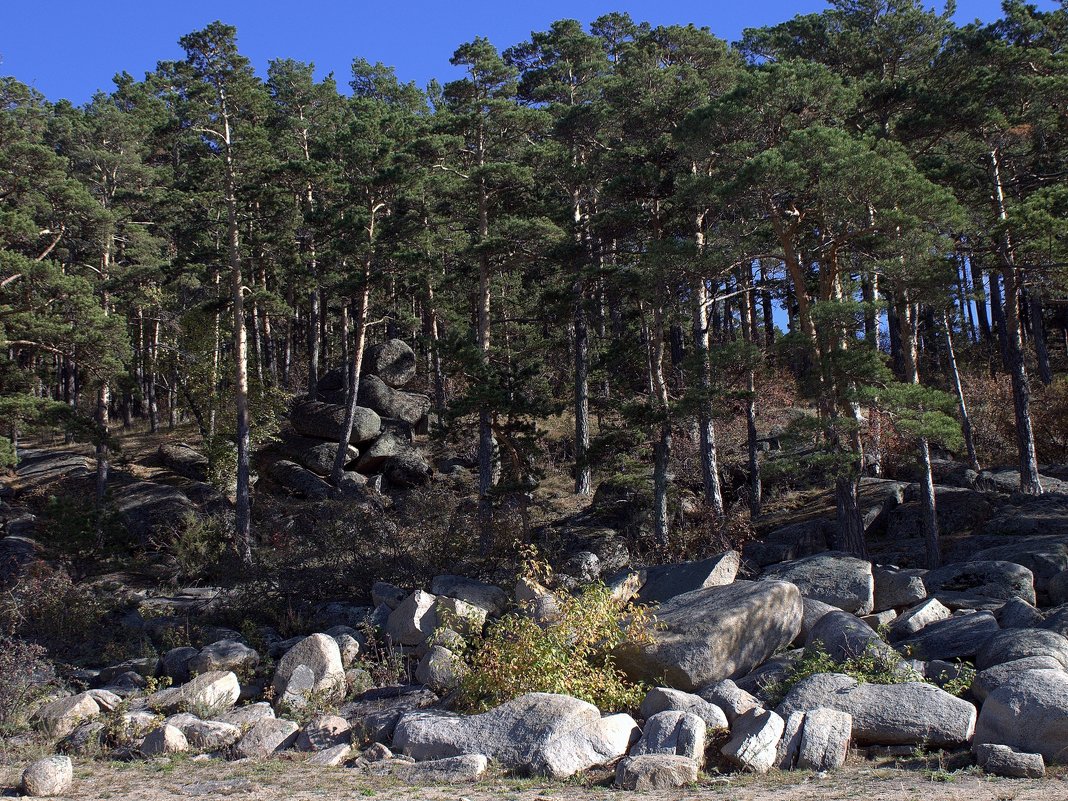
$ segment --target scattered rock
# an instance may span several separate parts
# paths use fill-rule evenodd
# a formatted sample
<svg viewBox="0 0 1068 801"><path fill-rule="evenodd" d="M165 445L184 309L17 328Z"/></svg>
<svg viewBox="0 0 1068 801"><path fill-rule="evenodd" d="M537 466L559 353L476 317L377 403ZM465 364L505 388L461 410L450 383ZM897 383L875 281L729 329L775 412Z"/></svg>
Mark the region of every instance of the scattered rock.
<svg viewBox="0 0 1068 801"><path fill-rule="evenodd" d="M917 633L927 626L940 621L948 619L952 614L950 610L937 599L931 598L920 603L902 614L891 624L888 634L891 641L903 640Z"/></svg>
<svg viewBox="0 0 1068 801"><path fill-rule="evenodd" d="M213 671L235 671L252 670L259 664L260 658L259 654L253 649L240 642L233 640L221 640L205 647L197 655L188 662L188 669L197 674Z"/></svg>
<svg viewBox="0 0 1068 801"><path fill-rule="evenodd" d="M234 747L235 756L239 758L262 759L292 746L297 738L299 727L295 722L283 719L263 719L254 724Z"/></svg>
<svg viewBox="0 0 1068 801"><path fill-rule="evenodd" d="M642 792L653 790L666 790L682 787L697 781L699 766L694 760L678 755L656 753L626 758L620 761L616 769L615 786L621 789Z"/></svg>
<svg viewBox="0 0 1068 801"><path fill-rule="evenodd" d="M976 726L976 710L973 705L932 685L921 682L910 682L890 685L862 684L844 674L824 674L813 675L794 686L776 710L782 717L789 717L790 713L823 707L849 713L853 718L852 736L860 744L927 744L938 747L957 746L970 740Z"/></svg>
<svg viewBox="0 0 1068 801"><path fill-rule="evenodd" d="M982 561L973 561L952 564L927 572L922 578L929 594L936 596L945 603L962 596L970 600L976 596L987 599L1008 600L1017 596L1033 605L1036 601L1033 574L1027 568L1011 562L990 560Z"/></svg>
<svg viewBox="0 0 1068 801"><path fill-rule="evenodd" d="M741 556L738 552L730 550L704 560L648 567L646 580L637 597L641 603L659 603L682 594L707 587L729 585L734 581L740 566Z"/></svg>
<svg viewBox="0 0 1068 801"><path fill-rule="evenodd" d="M303 639L288 651L279 662L273 680L275 696L279 704L285 696L289 703L299 702L299 697L314 693L326 702L342 700L346 689L345 672L337 642L329 635L317 633ZM304 666L311 675L311 687L304 687L307 675L296 676L299 666ZM294 678L301 678L297 683Z"/></svg>
<svg viewBox="0 0 1068 801"><path fill-rule="evenodd" d="M819 771L836 770L843 765L847 756L852 730L852 719L851 714L832 709L818 708L805 712L802 734L797 759L797 768Z"/></svg>
<svg viewBox="0 0 1068 801"><path fill-rule="evenodd" d="M144 738L140 748L141 753L147 756L154 756L183 753L189 750L190 745L182 730L172 725L165 724L151 732Z"/></svg>
<svg viewBox="0 0 1068 801"><path fill-rule="evenodd" d="M444 694L453 689L459 684L465 669L463 661L451 651L441 646L435 645L424 655L417 666L415 676L417 681L425 685L438 694Z"/></svg>
<svg viewBox="0 0 1068 801"><path fill-rule="evenodd" d="M982 670L1003 663L1034 656L1047 656L1056 659L1064 669L1068 669L1068 639L1058 633L1044 629L1008 629L994 634L979 651L976 661L977 669Z"/></svg>
<svg viewBox="0 0 1068 801"><path fill-rule="evenodd" d="M524 577L517 581L515 592L516 602L522 613L530 616L541 625L547 625L558 619L560 615L560 603L558 597L550 590L532 579Z"/></svg>
<svg viewBox="0 0 1068 801"><path fill-rule="evenodd" d="M433 472L429 464L419 451L409 448L403 452L389 457L384 462L382 468L383 474L391 487L404 488L411 488L424 486L430 482Z"/></svg>
<svg viewBox="0 0 1068 801"><path fill-rule="evenodd" d="M180 442L163 442L158 449L158 455L163 464L177 474L195 481L204 482L208 480L208 472L209 462L207 457L197 451L188 444Z"/></svg>
<svg viewBox="0 0 1068 801"><path fill-rule="evenodd" d="M477 636L482 634L487 615L486 610L478 606L459 599L438 596L435 603L435 611L440 625L444 625L465 636Z"/></svg>
<svg viewBox="0 0 1068 801"><path fill-rule="evenodd" d="M630 751L631 756L640 756L646 754L673 754L683 756L702 764L704 760L706 729L705 722L698 716L689 712L675 711L663 711L652 715L646 719L644 729L640 738Z"/></svg>
<svg viewBox="0 0 1068 801"><path fill-rule="evenodd" d="M656 626L649 634L651 642L646 644L625 643L616 650L617 665L634 679L653 681L663 678L680 689L692 691L715 681L744 676L794 639L800 628L803 610L800 592L793 584L777 581L737 582L730 585L697 590L674 597L661 604L656 614Z"/></svg>
<svg viewBox="0 0 1068 801"><path fill-rule="evenodd" d="M189 666L190 661L200 653L198 649L188 646L181 646L169 650L162 658L163 671L165 675L171 677L173 681L180 684L189 681L191 674Z"/></svg>
<svg viewBox="0 0 1068 801"><path fill-rule="evenodd" d="M386 627L386 633L394 643L409 646L416 646L426 641L438 626L438 617L436 611L436 596L421 590L417 590L409 596L390 614Z"/></svg>
<svg viewBox="0 0 1068 801"><path fill-rule="evenodd" d="M345 718L331 714L320 714L312 718L305 726L296 739L296 749L303 751L324 751L341 744L349 744L351 737L351 726Z"/></svg>
<svg viewBox="0 0 1068 801"><path fill-rule="evenodd" d="M390 761L393 767L392 774L397 779L413 784L452 784L473 782L484 774L488 766L488 758L480 754L464 754L433 760L410 763L398 761Z"/></svg>
<svg viewBox="0 0 1068 801"><path fill-rule="evenodd" d="M904 607L910 607L926 599L927 591L923 581L923 575L928 571L917 569L903 569L886 566L874 566L873 570L874 590L874 602L873 611L877 612Z"/></svg>
<svg viewBox="0 0 1068 801"><path fill-rule="evenodd" d="M998 623L990 612L983 611L956 615L926 626L915 635L897 643L898 647L906 651L913 658L924 660L939 660L973 659L999 631Z"/></svg>
<svg viewBox="0 0 1068 801"><path fill-rule="evenodd" d="M824 615L812 629L806 640L806 647L812 648L820 645L835 662L843 662L851 658L866 655L877 655L892 664L900 661L900 657L890 646L883 642L877 633L868 625L850 613L842 611L836 611Z"/></svg>
<svg viewBox="0 0 1068 801"><path fill-rule="evenodd" d="M703 720L707 729L714 731L728 728L728 719L723 710L699 695L692 694L669 688L659 687L650 690L643 701L639 711L642 719L648 722L650 718L658 713L666 711L675 711L692 713Z"/></svg>
<svg viewBox="0 0 1068 801"><path fill-rule="evenodd" d="M337 712L348 719L353 728L353 743L364 743L373 742L388 743L392 741L397 724L404 715L437 704L438 696L421 685L403 685L366 690L354 700L343 704Z"/></svg>
<svg viewBox="0 0 1068 801"><path fill-rule="evenodd" d="M521 696L480 715L462 717L423 712L406 714L398 724L394 736L394 748L421 761L461 755L479 751L510 769L562 778L623 756L639 735L638 726L628 714L612 715L602 718L596 707L578 699L562 695L534 693Z"/></svg>
<svg viewBox="0 0 1068 801"><path fill-rule="evenodd" d="M754 696L738 687L731 679L724 679L700 690L698 695L713 705L724 713L729 725L733 725L737 718L750 710L762 708L762 703Z"/></svg>
<svg viewBox="0 0 1068 801"><path fill-rule="evenodd" d="M406 441L392 432L387 430L380 435L365 449L361 450L361 455L356 464L356 470L364 474L380 473L389 458L409 452L410 447Z"/></svg>
<svg viewBox="0 0 1068 801"><path fill-rule="evenodd" d="M765 773L776 763L777 748L784 731L785 723L781 716L772 711L754 709L739 717L735 722L730 740L722 747L721 752L728 760L742 769L757 773Z"/></svg>
<svg viewBox="0 0 1068 801"><path fill-rule="evenodd" d="M52 756L35 761L24 770L21 781L21 790L24 795L35 797L46 797L64 795L73 785L73 766L70 758L66 756Z"/></svg>
<svg viewBox="0 0 1068 801"><path fill-rule="evenodd" d="M372 602L376 608L384 604L392 611L403 602L407 594L400 588L386 582L378 581L372 586L371 593Z"/></svg>
<svg viewBox="0 0 1068 801"><path fill-rule="evenodd" d="M41 729L54 738L61 738L70 734L82 722L96 717L100 712L100 707L94 698L86 692L51 702L39 708L34 715L34 720Z"/></svg>
<svg viewBox="0 0 1068 801"><path fill-rule="evenodd" d="M999 626L1004 629L1019 628L1037 628L1042 626L1043 620L1042 614L1036 608L1019 598L1013 598L1003 604L994 614Z"/></svg>
<svg viewBox="0 0 1068 801"><path fill-rule="evenodd" d="M871 562L838 552L827 552L772 566L765 571L761 578L790 582L796 585L803 596L826 603L839 609L861 615L870 614L874 605L874 582Z"/></svg>
<svg viewBox="0 0 1068 801"><path fill-rule="evenodd" d="M1038 753L1025 753L1005 745L990 743L981 743L973 748L978 766L989 774L1010 778L1041 778L1045 776L1045 765L1042 755Z"/></svg>
<svg viewBox="0 0 1068 801"><path fill-rule="evenodd" d="M266 718L275 718L275 712L268 702L258 702L237 708L219 716L218 720L237 726L247 726Z"/></svg>
<svg viewBox="0 0 1068 801"><path fill-rule="evenodd" d="M328 748L313 754L306 762L305 764L326 767L335 767L340 765L348 759L352 751L352 746L346 743Z"/></svg>
<svg viewBox="0 0 1068 801"><path fill-rule="evenodd" d="M191 747L200 752L216 752L221 751L233 745L241 738L242 732L241 726L250 724L244 723L239 725L221 720L201 720L195 719L184 723L179 726Z"/></svg>
<svg viewBox="0 0 1068 801"><path fill-rule="evenodd" d="M508 596L504 589L497 586L461 576L451 575L440 575L433 578L431 589L432 594L458 599L474 605L486 610L489 615L500 615L508 604Z"/></svg>
<svg viewBox="0 0 1068 801"><path fill-rule="evenodd" d="M1012 661L1001 663L978 672L972 682L970 690L977 700L984 701L995 689L1008 682L1022 672L1033 670L1046 670L1063 671L1063 667L1059 661L1051 656L1042 655L1028 657Z"/></svg>

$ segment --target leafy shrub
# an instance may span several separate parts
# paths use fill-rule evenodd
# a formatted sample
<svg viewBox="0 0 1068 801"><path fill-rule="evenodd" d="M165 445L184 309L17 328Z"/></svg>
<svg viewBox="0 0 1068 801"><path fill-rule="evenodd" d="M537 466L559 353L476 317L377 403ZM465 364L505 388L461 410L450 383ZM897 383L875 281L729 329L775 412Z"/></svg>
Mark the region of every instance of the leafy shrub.
<svg viewBox="0 0 1068 801"><path fill-rule="evenodd" d="M558 616L544 627L522 611L507 614L491 625L485 637L473 643L467 656L470 667L461 680L457 694L457 706L472 711L484 710L526 693L545 692L572 695L607 710L636 710L646 690L641 684L631 682L614 664L612 650L625 640L640 641L648 638L651 618L644 606L623 608L603 584L593 584L578 595L560 597Z"/></svg>
<svg viewBox="0 0 1068 801"><path fill-rule="evenodd" d="M232 527L227 520L221 517L203 517L196 515L189 515L181 523L169 547L179 581L190 581L215 575L228 550L228 546L232 539L230 531Z"/></svg>
<svg viewBox="0 0 1068 801"><path fill-rule="evenodd" d="M825 649L822 642L816 641L806 648L801 658L790 667L781 681L765 683L762 687L763 693L768 698L770 706L777 705L795 685L812 676L823 673L836 673L848 675L859 683L884 684L897 684L910 682L925 681L924 677L900 661L898 657L873 641L868 643L863 652L841 661L834 659Z"/></svg>
<svg viewBox="0 0 1068 801"><path fill-rule="evenodd" d="M0 634L0 733L9 734L23 727L27 721L33 705L44 693L49 684L56 678L53 667L46 657L47 653L43 647L12 637Z"/></svg>

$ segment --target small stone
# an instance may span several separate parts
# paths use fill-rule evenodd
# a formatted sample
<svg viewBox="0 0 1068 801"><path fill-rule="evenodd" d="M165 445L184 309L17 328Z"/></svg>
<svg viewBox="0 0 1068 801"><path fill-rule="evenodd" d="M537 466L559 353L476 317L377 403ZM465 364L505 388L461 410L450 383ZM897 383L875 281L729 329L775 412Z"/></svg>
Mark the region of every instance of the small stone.
<svg viewBox="0 0 1068 801"><path fill-rule="evenodd" d="M154 756L183 753L189 750L189 742L180 728L166 724L151 732L146 736L139 750L146 756Z"/></svg>
<svg viewBox="0 0 1068 801"><path fill-rule="evenodd" d="M345 742L315 753L306 761L306 764L318 766L335 767L346 761L349 757L353 747Z"/></svg>
<svg viewBox="0 0 1068 801"><path fill-rule="evenodd" d="M776 763L777 747L785 728L785 721L777 713L767 710L751 710L738 718L732 731L732 737L721 749L722 754L730 761L743 769L758 773L765 773Z"/></svg>
<svg viewBox="0 0 1068 801"><path fill-rule="evenodd" d="M472 782L484 774L488 766L488 759L482 754L467 754L441 759L411 763L403 763L395 760L390 763L394 765L393 775L400 780L415 784L435 783L450 784Z"/></svg>
<svg viewBox="0 0 1068 801"><path fill-rule="evenodd" d="M351 736L351 726L346 719L337 715L324 714L318 715L308 722L298 737L296 743L296 749L303 751L324 751L344 743L349 743Z"/></svg>
<svg viewBox="0 0 1068 801"><path fill-rule="evenodd" d="M665 790L679 788L695 782L698 776L698 764L693 760L683 756L664 754L646 754L621 760L616 769L615 786L621 789L642 792L653 790Z"/></svg>
<svg viewBox="0 0 1068 801"><path fill-rule="evenodd" d="M291 746L295 741L300 727L293 721L282 719L265 719L256 723L252 727L237 744L234 750L237 758L263 759L270 756Z"/></svg>
<svg viewBox="0 0 1068 801"><path fill-rule="evenodd" d="M73 781L73 766L70 758L66 756L53 756L38 760L27 767L22 774L21 789L24 795L35 797L45 797L63 795L71 788Z"/></svg>
<svg viewBox="0 0 1068 801"><path fill-rule="evenodd" d="M984 743L975 745L973 749L977 763L986 773L1009 778L1041 778L1045 776L1045 764L1041 754L1033 753L1025 753L1001 744Z"/></svg>

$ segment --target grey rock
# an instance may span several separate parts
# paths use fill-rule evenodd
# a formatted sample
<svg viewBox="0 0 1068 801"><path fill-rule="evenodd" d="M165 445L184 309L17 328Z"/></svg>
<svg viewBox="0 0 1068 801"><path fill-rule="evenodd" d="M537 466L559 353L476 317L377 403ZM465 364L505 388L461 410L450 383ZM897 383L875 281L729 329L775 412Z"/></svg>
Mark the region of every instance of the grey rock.
<svg viewBox="0 0 1068 801"><path fill-rule="evenodd" d="M802 711L793 711L785 720L783 734L777 746L775 766L781 770L792 770L796 768L803 735L804 723L806 713Z"/></svg>
<svg viewBox="0 0 1068 801"><path fill-rule="evenodd" d="M331 486L321 478L311 471L306 469L295 462L283 459L275 462L270 466L269 472L272 479L281 487L297 496L311 500L324 500L330 497L332 490Z"/></svg>
<svg viewBox="0 0 1068 801"><path fill-rule="evenodd" d="M158 454L161 462L167 467L179 475L195 481L204 482L208 480L208 472L209 462L207 457L196 450L191 446L182 442L163 442L158 449Z"/></svg>
<svg viewBox="0 0 1068 801"><path fill-rule="evenodd" d="M489 615L500 615L508 604L508 596L504 589L497 586L462 576L452 575L438 575L432 580L431 589L432 594L455 598L485 609Z"/></svg>
<svg viewBox="0 0 1068 801"><path fill-rule="evenodd" d="M923 628L918 634L898 642L897 646L914 658L924 660L942 659L940 660L973 659L1000 630L994 616L989 612L983 611L955 615L944 620L933 623Z"/></svg>
<svg viewBox="0 0 1068 801"><path fill-rule="evenodd" d="M737 719L732 730L730 740L722 747L721 752L729 761L742 769L757 773L764 773L774 766L778 756L777 749L785 728L785 722L781 716L769 710L751 710Z"/></svg>
<svg viewBox="0 0 1068 801"><path fill-rule="evenodd" d="M73 767L71 759L67 756L52 756L32 762L23 772L21 779L21 790L24 795L32 797L47 797L65 795L73 785Z"/></svg>
<svg viewBox="0 0 1068 801"><path fill-rule="evenodd" d="M871 613L874 603L874 582L871 563L839 552L827 552L772 566L765 571L761 578L790 582L796 585L804 596L859 615Z"/></svg>
<svg viewBox="0 0 1068 801"><path fill-rule="evenodd" d="M285 457L317 475L326 477L331 474L338 447L337 442L306 437L291 432L282 436L278 449ZM350 444L347 449L344 464L348 465L359 458L359 450Z"/></svg>
<svg viewBox="0 0 1068 801"><path fill-rule="evenodd" d="M803 613L801 629L794 643L803 645L814 627L821 620L823 616L831 612L840 611L836 607L818 600L803 597Z"/></svg>
<svg viewBox="0 0 1068 801"><path fill-rule="evenodd" d="M425 642L438 626L438 618L436 610L436 596L421 590L417 590L409 596L390 614L385 628L387 636L395 643L408 646L416 646Z"/></svg>
<svg viewBox="0 0 1068 801"><path fill-rule="evenodd" d="M699 769L697 762L682 756L667 754L646 754L641 756L631 757L621 760L616 768L615 785L619 789L643 792L654 790L668 790L686 786L697 781Z"/></svg>
<svg viewBox="0 0 1068 801"><path fill-rule="evenodd" d="M1042 614L1036 608L1020 598L1013 598L1003 604L993 615L1002 629L1023 628L1034 628L1041 627L1043 620Z"/></svg>
<svg viewBox="0 0 1068 801"><path fill-rule="evenodd" d="M902 614L891 624L888 634L891 641L903 640L918 633L927 626L940 621L948 619L952 613L947 607L935 598L930 598L916 605Z"/></svg>
<svg viewBox="0 0 1068 801"><path fill-rule="evenodd" d="M706 733L705 722L698 716L689 712L675 711L663 711L652 715L646 721L641 737L629 751L632 756L657 753L685 756L703 765L704 758Z"/></svg>
<svg viewBox="0 0 1068 801"><path fill-rule="evenodd" d="M1003 744L1026 753L1040 753L1049 764L1063 764L1068 761L1068 673L1054 670L1027 670L1016 674L991 692L984 701L976 728L974 742L976 746L986 743Z"/></svg>
<svg viewBox="0 0 1068 801"><path fill-rule="evenodd" d="M874 566L873 570L874 588L874 602L873 611L877 612L887 610L913 606L927 598L927 591L923 581L923 575L928 571L917 569L903 569L885 566Z"/></svg>
<svg viewBox="0 0 1068 801"><path fill-rule="evenodd" d="M488 761L486 756L479 754L464 754L433 760L410 763L394 760L390 761L392 775L399 780L412 784L453 784L474 782L487 771Z"/></svg>
<svg viewBox="0 0 1068 801"><path fill-rule="evenodd" d="M335 767L341 765L349 758L353 750L351 745L343 743L331 747L315 753L307 760L305 764L323 767Z"/></svg>
<svg viewBox="0 0 1068 801"><path fill-rule="evenodd" d="M481 636L487 616L487 611L481 607L459 599L441 596L437 596L435 603L435 611L440 626L445 625L465 637Z"/></svg>
<svg viewBox="0 0 1068 801"><path fill-rule="evenodd" d="M348 744L351 739L351 726L345 718L331 714L319 714L312 718L304 727L296 739L296 749L303 751L324 751L341 744Z"/></svg>
<svg viewBox="0 0 1068 801"><path fill-rule="evenodd" d="M1058 572L1050 578L1046 590L1051 603L1055 605L1062 605L1068 603L1068 569Z"/></svg>
<svg viewBox="0 0 1068 801"><path fill-rule="evenodd" d="M736 683L728 678L708 686L699 691L699 696L723 712L729 725L733 725L738 717L753 709L759 709L763 706L759 699L738 687ZM711 728L715 728L706 720Z"/></svg>
<svg viewBox="0 0 1068 801"><path fill-rule="evenodd" d="M376 473L382 470L389 458L409 452L410 448L406 441L389 431L385 431L365 448L361 450L361 455L356 464L356 470L364 474ZM381 487L375 487L380 491Z"/></svg>
<svg viewBox="0 0 1068 801"><path fill-rule="evenodd" d="M258 702L236 708L218 717L218 720L237 726L247 726L266 718L275 718L275 712L268 702Z"/></svg>
<svg viewBox="0 0 1068 801"><path fill-rule="evenodd" d="M1019 597L1033 605L1036 600L1033 574L1027 568L1011 562L990 560L984 561L973 560L968 562L951 564L928 572L923 579L929 594L940 597L963 593L993 599L1009 600L1014 597Z"/></svg>
<svg viewBox="0 0 1068 801"><path fill-rule="evenodd" d="M191 677L189 662L199 654L199 649L187 646L181 646L169 650L162 658L162 662L164 674L170 677L177 683L187 682Z"/></svg>
<svg viewBox="0 0 1068 801"><path fill-rule="evenodd" d="M398 390L389 386L377 376L365 375L361 377L358 395L358 404L376 412L382 417L400 420L411 425L416 425L430 410L432 403L426 395Z"/></svg>
<svg viewBox="0 0 1068 801"><path fill-rule="evenodd" d="M814 648L819 644L835 662L843 662L851 658L867 654L878 655L892 663L900 662L900 657L890 646L885 643L871 627L848 612L836 611L823 616L810 632L806 641L806 647Z"/></svg>
<svg viewBox="0 0 1068 801"><path fill-rule="evenodd" d="M760 539L747 543L742 551L746 561L762 567L827 551L834 528L833 521L821 518L812 520L793 523L770 532Z"/></svg>
<svg viewBox="0 0 1068 801"><path fill-rule="evenodd" d="M437 695L421 685L404 685L366 690L355 699L342 705L337 712L348 719L353 728L353 743L381 742L387 743L392 741L396 725L405 714L435 705L439 700Z"/></svg>
<svg viewBox="0 0 1068 801"><path fill-rule="evenodd" d="M312 675L312 684L310 688L300 687L298 692L314 693L327 702L339 700L344 697L346 688L345 673L338 643L327 634L317 633L305 638L288 650L279 662L274 675L273 686L276 698L280 699L288 694L292 698L298 690L293 684L292 679L299 666L304 666Z"/></svg>
<svg viewBox="0 0 1068 801"><path fill-rule="evenodd" d="M883 629L889 627L897 617L896 611L892 609L888 609L881 612L871 614L862 617L861 620L878 633Z"/></svg>
<svg viewBox="0 0 1068 801"><path fill-rule="evenodd" d="M361 648L360 641L355 637L344 632L343 634L333 635L338 645L341 657L343 667L347 669L353 665L359 655Z"/></svg>
<svg viewBox="0 0 1068 801"><path fill-rule="evenodd" d="M371 593L372 602L376 608L382 605L386 606L391 610L396 609L403 601L408 593L396 586L386 582L378 581L372 586Z"/></svg>
<svg viewBox="0 0 1068 801"><path fill-rule="evenodd" d="M393 748L420 760L436 759L480 751L509 769L561 778L623 756L639 735L638 727L629 715L613 715L603 718L595 706L568 696L540 693L534 693L521 696L480 715L461 717L416 711L404 716L396 727Z"/></svg>
<svg viewBox="0 0 1068 801"><path fill-rule="evenodd" d="M617 665L632 678L653 681L662 678L680 689L690 691L722 679L744 676L794 639L800 629L803 608L800 593L793 584L774 581L746 582L738 581L731 585L697 590L669 599L658 607L656 627L649 633L650 643L625 643L616 650Z"/></svg>
<svg viewBox="0 0 1068 801"><path fill-rule="evenodd" d="M1045 774L1045 765L1042 755L1038 753L1025 753L1004 745L989 743L975 745L974 750L977 764L984 772L1003 777L1012 778L1043 778Z"/></svg>
<svg viewBox="0 0 1068 801"><path fill-rule="evenodd" d="M728 719L722 709L700 696L669 688L660 687L649 690L638 711L642 719L646 721L658 713L666 711L676 711L692 713L703 720L707 729L714 731L728 728ZM738 691L736 695L740 696L742 692Z"/></svg>
<svg viewBox="0 0 1068 801"><path fill-rule="evenodd" d="M977 669L982 670L999 664L1033 656L1048 656L1057 660L1064 669L1068 669L1068 639L1058 633L1044 629L1011 629L995 633L979 651L976 661Z"/></svg>
<svg viewBox="0 0 1068 801"><path fill-rule="evenodd" d="M221 640L205 647L197 655L188 662L189 670L198 674L213 671L234 671L253 670L259 664L260 656L255 650L240 642L233 640Z"/></svg>
<svg viewBox="0 0 1068 801"><path fill-rule="evenodd" d="M788 717L791 713L823 707L849 713L853 718L852 736L860 744L914 744L927 743L933 746L956 746L969 741L975 729L976 711L972 704L929 684L912 682L890 685L862 684L843 674L816 674L796 684L776 710L781 716Z"/></svg>
<svg viewBox="0 0 1068 801"><path fill-rule="evenodd" d="M406 343L399 339L391 339L385 342L373 345L366 349L363 357L362 372L366 375L375 375L388 385L395 388L404 386L414 378L416 373L416 357L414 351Z"/></svg>
<svg viewBox="0 0 1068 801"><path fill-rule="evenodd" d="M297 432L306 436L338 442L342 432L346 414L346 408L340 404L325 403L317 401L306 401L295 407L291 414L291 421ZM352 431L349 441L352 445L368 444L377 438L382 428L381 416L369 408L357 407Z"/></svg>
<svg viewBox="0 0 1068 801"><path fill-rule="evenodd" d="M235 746L234 751L237 758L261 759L266 758L293 745L297 737L299 729L298 724L292 721L283 719L263 719L254 724Z"/></svg>
<svg viewBox="0 0 1068 801"><path fill-rule="evenodd" d="M1032 670L1045 670L1064 671L1062 664L1052 656L1042 655L1027 657L995 665L979 671L972 682L970 689L971 694L978 700L982 702L996 689L1009 681L1022 672Z"/></svg>
<svg viewBox="0 0 1068 801"><path fill-rule="evenodd" d="M184 722L179 726L193 749L200 752L214 752L221 751L235 744L242 736L242 726L220 720L194 720Z"/></svg>
<svg viewBox="0 0 1068 801"><path fill-rule="evenodd" d="M382 464L383 475L391 487L402 488L411 488L424 486L430 482L433 472L429 464L421 453L412 447L400 453L389 457Z"/></svg>
<svg viewBox="0 0 1068 801"><path fill-rule="evenodd" d="M425 685L436 693L444 694L455 688L462 678L465 668L463 661L447 648L434 644L422 658L417 666L415 676L417 681Z"/></svg>
<svg viewBox="0 0 1068 801"><path fill-rule="evenodd" d="M62 738L74 731L82 722L96 717L100 712L100 706L93 697L87 693L79 694L51 702L37 709L33 717L35 722L40 729L54 738Z"/></svg>
<svg viewBox="0 0 1068 801"><path fill-rule="evenodd" d="M1021 565L1032 572L1035 589L1038 595L1047 596L1056 604L1062 602L1053 598L1051 587L1054 576L1068 568L1068 528L1061 535L1043 536L1015 536L1008 542L979 550L970 555L972 559L1005 561ZM1009 508L1017 514L1013 520L1013 525L1019 525L1021 517L1019 508ZM1054 529L1046 528L1041 534ZM1036 500L1039 506L1045 502ZM1033 503L1029 501L1025 509ZM1003 519L1000 513L997 519Z"/></svg>
<svg viewBox="0 0 1068 801"><path fill-rule="evenodd" d="M522 576L516 583L515 594L516 602L522 614L530 616L541 625L547 625L557 620L560 615L560 601L555 593L532 579Z"/></svg>
<svg viewBox="0 0 1068 801"><path fill-rule="evenodd" d="M638 595L639 601L643 603L659 603L688 592L714 586L730 585L734 580L740 567L741 555L735 551L727 551L704 560L648 567L646 580Z"/></svg>
<svg viewBox="0 0 1068 801"><path fill-rule="evenodd" d="M852 716L848 713L837 710L824 708L817 708L805 712L804 722L797 760L797 768L819 771L835 770L842 767L847 756L852 730Z"/></svg>
<svg viewBox="0 0 1068 801"><path fill-rule="evenodd" d="M183 753L189 750L190 745L182 730L169 724L165 724L151 732L144 738L140 748L141 753L147 756L153 756Z"/></svg>

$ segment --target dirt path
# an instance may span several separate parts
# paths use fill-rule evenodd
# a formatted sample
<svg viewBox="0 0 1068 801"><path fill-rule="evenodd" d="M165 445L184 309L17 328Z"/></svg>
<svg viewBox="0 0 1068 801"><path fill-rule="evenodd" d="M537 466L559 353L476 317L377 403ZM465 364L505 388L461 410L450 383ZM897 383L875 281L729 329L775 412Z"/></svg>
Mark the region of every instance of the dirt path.
<svg viewBox="0 0 1068 801"><path fill-rule="evenodd" d="M1039 781L995 779L966 770L951 772L880 767L864 760L854 760L843 770L825 777L809 773L772 773L762 777L742 776L704 777L698 785L674 791L650 793L639 796L610 788L606 775L585 778L586 783L493 777L471 785L413 787L385 778L373 778L347 768L315 768L286 759L239 763L191 760L182 758L127 763L79 760L75 764L75 787L69 798L81 801L175 801L193 798L245 798L260 801L320 801L324 799L372 798L381 801L588 801L637 797L651 801L696 801L700 799L723 799L731 801L942 801L1062 801L1068 797L1068 782L1061 775ZM13 796L22 765L11 762L0 766L0 795Z"/></svg>

